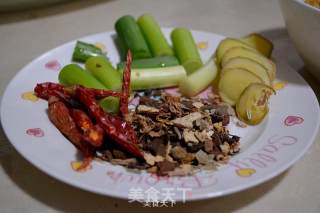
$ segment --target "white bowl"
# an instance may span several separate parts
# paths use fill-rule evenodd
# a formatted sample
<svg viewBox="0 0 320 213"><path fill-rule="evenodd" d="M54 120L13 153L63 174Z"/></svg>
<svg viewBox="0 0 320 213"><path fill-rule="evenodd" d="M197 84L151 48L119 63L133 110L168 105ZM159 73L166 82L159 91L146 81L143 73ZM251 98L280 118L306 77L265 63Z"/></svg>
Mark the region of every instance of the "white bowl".
<svg viewBox="0 0 320 213"><path fill-rule="evenodd" d="M284 19L290 36L293 42L299 53L304 61L307 68L319 81L320 79L320 16L320 9L314 7L306 3L302 0L279 0Z"/></svg>

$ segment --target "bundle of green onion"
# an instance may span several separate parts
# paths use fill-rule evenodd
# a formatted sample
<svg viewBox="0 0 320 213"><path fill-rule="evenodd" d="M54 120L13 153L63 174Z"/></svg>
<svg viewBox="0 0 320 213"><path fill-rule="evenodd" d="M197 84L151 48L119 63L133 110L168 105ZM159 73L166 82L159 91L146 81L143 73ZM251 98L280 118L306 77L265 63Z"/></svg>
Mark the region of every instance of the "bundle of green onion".
<svg viewBox="0 0 320 213"><path fill-rule="evenodd" d="M118 19L115 24L116 32L120 43L119 45L125 54L129 48L133 54L132 70L131 75L131 90L139 90L180 86L180 90L183 95L190 96L195 95L208 86L216 76L217 69L214 62L211 59L204 67L194 40L190 31L184 28L177 28L172 31L171 36L173 47L171 47L158 24L150 14L141 15L136 21L132 16L124 16ZM66 66L60 71L59 78L60 83L69 86L78 84L86 87L119 91L122 84L122 71L125 66L125 61L118 62L117 69L114 68L102 50L94 45L80 41L78 41L75 46L72 57L73 61L85 63L85 69L76 64L70 64ZM119 99L115 97L109 97L100 101L100 105L107 111L112 112L117 112L119 107Z"/></svg>

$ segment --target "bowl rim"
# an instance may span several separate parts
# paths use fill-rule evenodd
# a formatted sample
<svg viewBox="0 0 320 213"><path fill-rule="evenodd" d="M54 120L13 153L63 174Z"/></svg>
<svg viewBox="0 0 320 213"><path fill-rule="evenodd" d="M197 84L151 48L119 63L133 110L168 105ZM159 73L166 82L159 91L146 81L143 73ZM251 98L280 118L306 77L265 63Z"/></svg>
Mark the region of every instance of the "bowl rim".
<svg viewBox="0 0 320 213"><path fill-rule="evenodd" d="M320 12L320 8L315 7L309 4L304 2L304 0L293 0L296 2L302 5L303 6L304 6L310 9L311 10L318 12Z"/></svg>

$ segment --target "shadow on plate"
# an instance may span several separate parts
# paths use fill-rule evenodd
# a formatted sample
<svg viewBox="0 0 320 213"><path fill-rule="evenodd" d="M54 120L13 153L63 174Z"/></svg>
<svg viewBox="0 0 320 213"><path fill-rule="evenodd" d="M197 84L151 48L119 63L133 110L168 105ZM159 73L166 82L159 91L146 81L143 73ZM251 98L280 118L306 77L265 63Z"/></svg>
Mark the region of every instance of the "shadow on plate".
<svg viewBox="0 0 320 213"><path fill-rule="evenodd" d="M39 7L30 9L14 11L2 12L0 13L0 25L5 24L24 21L29 20L43 18L63 13L73 12L74 11L90 7L95 6L102 3L114 1L115 0L89 0L91 1L85 0L70 0L72 1L57 2L53 4L46 5L42 5Z"/></svg>
<svg viewBox="0 0 320 213"><path fill-rule="evenodd" d="M107 208L110 212L127 212L129 207L134 212L138 212L143 213L151 210L138 203L128 203L128 201L107 197L82 190L71 186L52 178L39 170L29 163L8 144L2 131L0 129L1 146L9 146L7 151L0 156L0 162L1 166L8 176L16 186L30 196L44 205L59 211L68 212L105 212ZM285 173L267 182L253 188L227 196L219 198L185 203L179 203L173 208L165 208L166 212L175 212L180 210L197 211L212 211L212 205L219 212L229 212L246 206L262 197L278 185L286 175ZM151 208L155 212L163 212L163 208Z"/></svg>

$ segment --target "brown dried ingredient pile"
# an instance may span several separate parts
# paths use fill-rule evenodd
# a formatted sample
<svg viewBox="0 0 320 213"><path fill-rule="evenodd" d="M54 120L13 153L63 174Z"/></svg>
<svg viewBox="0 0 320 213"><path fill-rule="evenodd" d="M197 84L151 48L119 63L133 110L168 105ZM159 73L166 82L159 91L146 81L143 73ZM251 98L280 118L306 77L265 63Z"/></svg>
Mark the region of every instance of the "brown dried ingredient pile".
<svg viewBox="0 0 320 213"><path fill-rule="evenodd" d="M215 99L208 100L200 99L190 99L182 97L172 96L162 92L157 101L152 96L142 96L138 105L134 111L130 112L126 119L131 123L135 130L139 139L139 146L144 152L146 162L139 162L133 158L128 158L124 155L115 154L108 150L103 153L104 158L115 164L123 165L131 168L146 169L150 172L160 175L168 175L172 176L177 175L182 176L192 174L195 168L206 168L214 169L218 162L224 162L228 160L230 156L238 152L240 144L239 137L230 134L226 128L230 119L229 110L228 106L221 103Z"/></svg>

